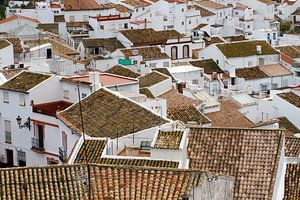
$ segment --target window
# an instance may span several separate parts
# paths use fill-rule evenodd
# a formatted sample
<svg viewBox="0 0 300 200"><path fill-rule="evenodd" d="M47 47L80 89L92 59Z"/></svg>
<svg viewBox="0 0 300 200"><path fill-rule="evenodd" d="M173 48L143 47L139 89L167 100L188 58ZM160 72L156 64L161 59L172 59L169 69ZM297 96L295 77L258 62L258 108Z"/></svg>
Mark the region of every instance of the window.
<svg viewBox="0 0 300 200"><path fill-rule="evenodd" d="M184 25L184 21L182 21L182 25Z"/></svg>
<svg viewBox="0 0 300 200"><path fill-rule="evenodd" d="M24 94L20 94L19 97L19 105L21 106L25 106L25 95Z"/></svg>
<svg viewBox="0 0 300 200"><path fill-rule="evenodd" d="M124 28L127 29L128 29L128 23L124 23Z"/></svg>
<svg viewBox="0 0 300 200"><path fill-rule="evenodd" d="M193 85L198 85L198 80L197 79L193 79L192 82Z"/></svg>
<svg viewBox="0 0 300 200"><path fill-rule="evenodd" d="M268 87L267 84L261 84L261 91L267 91Z"/></svg>
<svg viewBox="0 0 300 200"><path fill-rule="evenodd" d="M104 29L104 25L100 25L100 29L103 30Z"/></svg>
<svg viewBox="0 0 300 200"><path fill-rule="evenodd" d="M273 83L272 85L272 89L277 89L278 87L278 83Z"/></svg>
<svg viewBox="0 0 300 200"><path fill-rule="evenodd" d="M183 58L189 58L189 46L188 45L184 45L183 48Z"/></svg>
<svg viewBox="0 0 300 200"><path fill-rule="evenodd" d="M163 65L165 67L169 67L169 62L164 62Z"/></svg>
<svg viewBox="0 0 300 200"><path fill-rule="evenodd" d="M5 103L9 103L9 92L7 91L3 91L3 102Z"/></svg>
<svg viewBox="0 0 300 200"><path fill-rule="evenodd" d="M88 95L86 93L82 93L82 98L84 98Z"/></svg>
<svg viewBox="0 0 300 200"><path fill-rule="evenodd" d="M173 46L171 49L171 58L172 60L176 60L178 57L178 51L176 46Z"/></svg>
<svg viewBox="0 0 300 200"><path fill-rule="evenodd" d="M21 166L26 166L26 153L24 151L20 150L18 152L17 150L18 165Z"/></svg>
<svg viewBox="0 0 300 200"><path fill-rule="evenodd" d="M7 120L4 120L5 135L5 141L6 143L10 143L10 144L12 143L11 134L11 121Z"/></svg>
<svg viewBox="0 0 300 200"><path fill-rule="evenodd" d="M191 24L191 20L190 19L189 24Z"/></svg>
<svg viewBox="0 0 300 200"><path fill-rule="evenodd" d="M63 90L63 98L68 99L69 99L69 90Z"/></svg>
<svg viewBox="0 0 300 200"><path fill-rule="evenodd" d="M156 67L156 63L150 63L150 68L155 68Z"/></svg>
<svg viewBox="0 0 300 200"><path fill-rule="evenodd" d="M253 62L252 61L248 61L248 65L249 67L253 66Z"/></svg>
<svg viewBox="0 0 300 200"><path fill-rule="evenodd" d="M276 40L277 36L276 33L273 33L273 40Z"/></svg>
<svg viewBox="0 0 300 200"><path fill-rule="evenodd" d="M75 17L74 16L70 16L69 18L70 22L74 22L75 21Z"/></svg>

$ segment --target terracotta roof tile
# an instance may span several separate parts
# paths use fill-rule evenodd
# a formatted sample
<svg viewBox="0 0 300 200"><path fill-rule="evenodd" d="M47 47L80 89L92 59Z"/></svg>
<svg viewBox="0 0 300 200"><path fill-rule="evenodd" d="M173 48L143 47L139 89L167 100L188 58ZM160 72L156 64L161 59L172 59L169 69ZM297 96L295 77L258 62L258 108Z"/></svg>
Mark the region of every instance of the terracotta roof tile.
<svg viewBox="0 0 300 200"><path fill-rule="evenodd" d="M207 0L204 0L200 1L195 2L201 6L210 8L215 9L224 9L230 7L233 7L229 5L231 4L228 4L228 6L226 6L222 4L217 3L212 1Z"/></svg>
<svg viewBox="0 0 300 200"><path fill-rule="evenodd" d="M115 66L106 71L108 73L117 75L122 76L133 78L137 78L141 75L137 73L136 73L129 69L125 67L118 65Z"/></svg>
<svg viewBox="0 0 300 200"><path fill-rule="evenodd" d="M85 133L90 136L99 137L108 137L113 138L120 137L125 135L158 126L167 122L166 120L134 102L129 100L125 97L121 97L113 93L106 89L102 88L82 100L81 104L82 104L83 117ZM81 134L81 122L79 112L79 104L77 103L59 114L58 117L74 130Z"/></svg>
<svg viewBox="0 0 300 200"><path fill-rule="evenodd" d="M4 76L7 80L10 79L15 76L21 72L25 70L25 71L29 69L27 68L19 68L11 69L5 68L7 69L0 70L0 71Z"/></svg>
<svg viewBox="0 0 300 200"><path fill-rule="evenodd" d="M168 118L174 120L178 120L186 124L191 123L195 123L199 125L208 124L206 123L211 123L210 119L209 119L203 114L193 106L179 106L177 107L169 107L167 110Z"/></svg>
<svg viewBox="0 0 300 200"><path fill-rule="evenodd" d="M123 0L122 3L124 3L134 7L145 7L150 5L152 4L148 2L143 0Z"/></svg>
<svg viewBox="0 0 300 200"><path fill-rule="evenodd" d="M6 48L7 47L11 45L7 40L0 40L0 49Z"/></svg>
<svg viewBox="0 0 300 200"><path fill-rule="evenodd" d="M219 73L223 73L223 71L216 62L212 59L209 59L205 60L195 60L188 62L192 65L196 67L202 68L204 69L204 73L207 74L212 74L214 72Z"/></svg>
<svg viewBox="0 0 300 200"><path fill-rule="evenodd" d="M300 58L300 49L293 45L294 46L285 46L275 48L277 49L282 53L292 58Z"/></svg>
<svg viewBox="0 0 300 200"><path fill-rule="evenodd" d="M80 164L81 162L82 164L89 163L100 163L102 153L107 143L107 140L96 140L86 139L80 148L75 160L74 163Z"/></svg>
<svg viewBox="0 0 300 200"><path fill-rule="evenodd" d="M140 29L126 30L120 31L125 37L133 43L133 46L141 46L154 45L165 44L168 39L178 38L182 38L183 36L178 32L174 30L156 31L154 29L148 28L150 29Z"/></svg>
<svg viewBox="0 0 300 200"><path fill-rule="evenodd" d="M294 137L286 137L285 140L285 156L288 157L299 157L300 155L300 138Z"/></svg>
<svg viewBox="0 0 300 200"><path fill-rule="evenodd" d="M199 100L193 99L184 95L180 93L175 89L173 89L159 96L159 98L166 99L167 103L167 107L169 108L170 107L189 106L196 106L200 104L202 102Z"/></svg>
<svg viewBox="0 0 300 200"><path fill-rule="evenodd" d="M155 143L154 146L155 149L167 149L178 150L180 146L181 141L183 136L184 131L161 131L161 129L158 133L158 135Z"/></svg>
<svg viewBox="0 0 300 200"><path fill-rule="evenodd" d="M277 51L268 43L266 41L258 40L257 41L253 40L254 41L245 41L229 43L219 44L216 45L219 49L227 58L242 57L252 56L257 55L257 46L261 46L262 47L262 51L260 55L268 55L279 54L279 52Z"/></svg>
<svg viewBox="0 0 300 200"><path fill-rule="evenodd" d="M70 199L89 199L89 194L92 194L92 199L133 199L137 200L152 199L165 199L180 200L185 196L191 194L191 190L194 186L198 186L204 178L203 172L199 171L171 169L136 167L101 165L91 164L93 165L62 165L38 167L14 168L0 169L0 186L1 188L0 199L38 199L42 200L51 199L61 200Z"/></svg>
<svg viewBox="0 0 300 200"><path fill-rule="evenodd" d="M36 73L26 71L22 71L20 74L14 77L6 82L0 86L0 89L15 91L20 92L26 92L42 82L46 80L51 77L51 75Z"/></svg>
<svg viewBox="0 0 300 200"><path fill-rule="evenodd" d="M246 68L236 69L236 76L240 78L245 78L243 79L248 80L259 79L271 77L265 73L265 72L260 69L260 67L251 67L249 68L250 67Z"/></svg>
<svg viewBox="0 0 300 200"><path fill-rule="evenodd" d="M299 108L300 108L300 96L297 95L291 92L287 92L289 93L283 93L277 94L278 96L291 104Z"/></svg>
<svg viewBox="0 0 300 200"><path fill-rule="evenodd" d="M168 79L170 77L167 77L167 76L155 71L152 72L144 76L140 77L139 78L140 88L149 87L150 87L158 83Z"/></svg>
<svg viewBox="0 0 300 200"><path fill-rule="evenodd" d="M57 112L61 111L67 108L72 105L72 103L64 101L56 101L52 102L49 102L41 104L36 104L32 105L32 108L33 112L42 114L51 116L56 117Z"/></svg>
<svg viewBox="0 0 300 200"><path fill-rule="evenodd" d="M63 15L54 15L54 22L65 22L65 16Z"/></svg>
<svg viewBox="0 0 300 200"><path fill-rule="evenodd" d="M228 42L243 41L247 40L244 35L238 35L236 36L232 36L222 37Z"/></svg>
<svg viewBox="0 0 300 200"><path fill-rule="evenodd" d="M102 47L109 51L110 52L114 52L116 49L125 48L120 41L116 38L94 38L90 39L84 39L83 38L82 43L85 48L91 48Z"/></svg>
<svg viewBox="0 0 300 200"><path fill-rule="evenodd" d="M285 117L280 117L278 118L279 122L279 127L283 129L285 129L291 134L289 135L293 135L297 133L300 133L300 130L290 121Z"/></svg>
<svg viewBox="0 0 300 200"><path fill-rule="evenodd" d="M239 108L237 104L230 100L220 100L220 111L206 114L207 117L212 120L212 126L215 127L243 127L248 128L252 126L253 125L244 115L239 112Z"/></svg>
<svg viewBox="0 0 300 200"><path fill-rule="evenodd" d="M143 61L156 60L162 59L166 59L170 58L166 53L162 53L160 48L158 47L140 47L142 48L128 49L121 49L120 51L124 54L126 58L128 58L132 56L134 56L133 51L139 52L138 53L138 55L142 56L143 60Z"/></svg>
<svg viewBox="0 0 300 200"><path fill-rule="evenodd" d="M19 38L11 37L9 38L4 38L7 40L11 43L13 44L14 52L15 53L21 53L23 52L22 43L21 45L21 40Z"/></svg>
<svg viewBox="0 0 300 200"><path fill-rule="evenodd" d="M204 38L205 46L205 47L209 47L207 46L218 43L224 43L224 42L220 37L216 36L212 37L211 36L210 40Z"/></svg>
<svg viewBox="0 0 300 200"><path fill-rule="evenodd" d="M155 97L152 93L148 88L140 88L139 90L140 94L142 94L146 96L146 97L151 99L155 99Z"/></svg>
<svg viewBox="0 0 300 200"><path fill-rule="evenodd" d="M38 28L42 30L50 32L55 34L59 34L59 28L58 23L44 23L42 24L38 24Z"/></svg>
<svg viewBox="0 0 300 200"><path fill-rule="evenodd" d="M87 0L83 1L79 0L61 0L61 2L64 6L64 11L75 11L92 10L100 10L102 7L94 0Z"/></svg>
<svg viewBox="0 0 300 200"><path fill-rule="evenodd" d="M178 168L180 162L161 160L142 159L118 158L101 158L94 162L93 160L92 162L97 164L116 165L127 166L146 167L150 167L169 168Z"/></svg>
<svg viewBox="0 0 300 200"><path fill-rule="evenodd" d="M287 164L286 169L285 179L284 186L284 196L283 200L299 200L300 188L300 164Z"/></svg>
<svg viewBox="0 0 300 200"><path fill-rule="evenodd" d="M283 141L284 133L282 130L234 129L200 128L190 128L188 149L190 162L190 168L195 169L207 170L214 173L218 173L235 177L234 196L233 200L242 199L252 200L261 199L272 199L274 187Z"/></svg>
<svg viewBox="0 0 300 200"><path fill-rule="evenodd" d="M153 71L157 71L168 76L172 78L172 82L176 82L176 81L173 75L169 72L168 68L162 67L164 68L155 68L151 70Z"/></svg>
<svg viewBox="0 0 300 200"><path fill-rule="evenodd" d="M21 19L37 23L38 23L40 22L36 19L23 16L19 15L14 15L12 16L7 18L0 21L0 24L2 24L10 22L16 20Z"/></svg>

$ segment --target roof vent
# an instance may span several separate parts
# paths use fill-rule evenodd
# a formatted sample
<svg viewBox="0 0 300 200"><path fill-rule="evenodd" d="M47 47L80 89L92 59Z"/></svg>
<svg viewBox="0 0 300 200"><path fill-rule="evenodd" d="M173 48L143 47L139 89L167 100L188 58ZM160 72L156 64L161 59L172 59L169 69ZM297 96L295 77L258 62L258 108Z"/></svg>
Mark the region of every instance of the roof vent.
<svg viewBox="0 0 300 200"><path fill-rule="evenodd" d="M262 53L262 46L258 45L256 47L256 51L258 55L261 55Z"/></svg>

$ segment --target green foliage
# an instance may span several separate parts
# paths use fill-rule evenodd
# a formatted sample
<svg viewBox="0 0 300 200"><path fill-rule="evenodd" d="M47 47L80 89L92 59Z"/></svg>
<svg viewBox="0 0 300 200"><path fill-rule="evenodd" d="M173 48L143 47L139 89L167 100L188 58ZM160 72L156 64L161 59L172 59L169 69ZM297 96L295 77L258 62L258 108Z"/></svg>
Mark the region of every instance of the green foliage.
<svg viewBox="0 0 300 200"><path fill-rule="evenodd" d="M291 22L285 21L286 22L281 22L280 25L280 32L282 33L286 33L290 31L291 29Z"/></svg>
<svg viewBox="0 0 300 200"><path fill-rule="evenodd" d="M6 18L5 11L5 7L1 6L0 7L0 20L2 20Z"/></svg>

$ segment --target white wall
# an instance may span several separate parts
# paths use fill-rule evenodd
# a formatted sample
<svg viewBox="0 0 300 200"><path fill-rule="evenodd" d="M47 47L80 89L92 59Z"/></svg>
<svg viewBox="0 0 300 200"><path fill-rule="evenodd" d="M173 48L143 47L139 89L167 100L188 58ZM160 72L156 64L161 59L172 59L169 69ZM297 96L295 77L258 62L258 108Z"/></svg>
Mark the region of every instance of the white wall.
<svg viewBox="0 0 300 200"><path fill-rule="evenodd" d="M3 67L4 67L14 64L14 55L13 46L12 44L4 48L0 49L0 68L2 71Z"/></svg>
<svg viewBox="0 0 300 200"><path fill-rule="evenodd" d="M165 93L166 92L171 90L172 88L172 80L170 76L169 78L154 85L148 88L155 97L159 96L160 95Z"/></svg>

